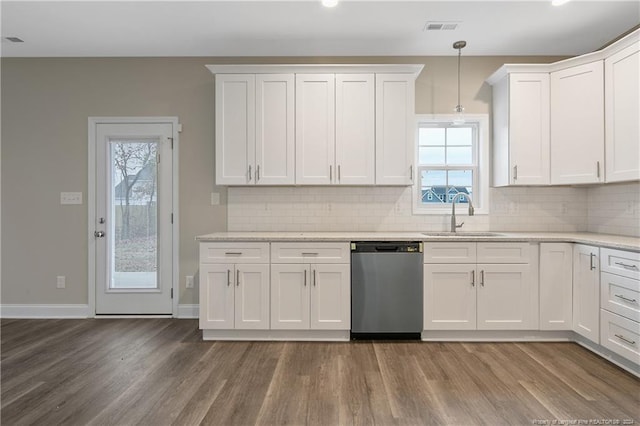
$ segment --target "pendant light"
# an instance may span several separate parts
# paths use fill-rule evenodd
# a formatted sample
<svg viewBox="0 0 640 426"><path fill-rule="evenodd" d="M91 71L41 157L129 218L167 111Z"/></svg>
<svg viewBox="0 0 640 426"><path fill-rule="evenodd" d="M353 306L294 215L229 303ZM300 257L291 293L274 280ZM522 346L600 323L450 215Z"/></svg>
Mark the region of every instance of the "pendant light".
<svg viewBox="0 0 640 426"><path fill-rule="evenodd" d="M461 104L460 99L460 71L461 51L466 45L466 41L462 40L463 41L457 41L453 44L453 48L458 50L457 76L457 104L455 108L454 107L455 117L452 123L459 125L464 124L465 120L463 115L464 109Z"/></svg>

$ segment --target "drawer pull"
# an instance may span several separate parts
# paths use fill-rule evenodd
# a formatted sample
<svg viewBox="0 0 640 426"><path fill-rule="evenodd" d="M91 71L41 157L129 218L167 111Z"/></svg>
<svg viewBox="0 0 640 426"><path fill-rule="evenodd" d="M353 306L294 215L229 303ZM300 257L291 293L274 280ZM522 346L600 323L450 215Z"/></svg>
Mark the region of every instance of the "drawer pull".
<svg viewBox="0 0 640 426"><path fill-rule="evenodd" d="M618 334L614 334L618 339L622 340L627 343L633 345L637 344L635 343L637 342L626 339L624 336Z"/></svg>
<svg viewBox="0 0 640 426"><path fill-rule="evenodd" d="M302 254L302 256L317 256L320 254L316 252L304 252L300 254Z"/></svg>
<svg viewBox="0 0 640 426"><path fill-rule="evenodd" d="M596 255L594 253L590 253L590 270L593 270L597 268L594 265L594 259Z"/></svg>
<svg viewBox="0 0 640 426"><path fill-rule="evenodd" d="M242 254L242 252L225 252L225 256L226 255L232 256L230 255L237 256L241 256Z"/></svg>
<svg viewBox="0 0 640 426"><path fill-rule="evenodd" d="M231 277L231 271L229 270L227 270L227 286L230 286L231 282L230 275Z"/></svg>
<svg viewBox="0 0 640 426"><path fill-rule="evenodd" d="M475 287L475 270L472 270L471 273L471 283L472 287Z"/></svg>
<svg viewBox="0 0 640 426"><path fill-rule="evenodd" d="M239 268L236 272L236 285L239 286L240 286L240 272Z"/></svg>
<svg viewBox="0 0 640 426"><path fill-rule="evenodd" d="M485 282L484 274L484 270L481 270L480 275L481 275L481 279L480 283L483 288L485 284L484 280Z"/></svg>
<svg viewBox="0 0 640 426"><path fill-rule="evenodd" d="M637 303L637 300L635 299L630 299L623 296L624 295L615 294L615 297L617 297L627 302L636 303Z"/></svg>
<svg viewBox="0 0 640 426"><path fill-rule="evenodd" d="M631 265L620 262L614 262L615 264L623 267L624 268L632 269L634 270L638 270L638 266L636 265Z"/></svg>

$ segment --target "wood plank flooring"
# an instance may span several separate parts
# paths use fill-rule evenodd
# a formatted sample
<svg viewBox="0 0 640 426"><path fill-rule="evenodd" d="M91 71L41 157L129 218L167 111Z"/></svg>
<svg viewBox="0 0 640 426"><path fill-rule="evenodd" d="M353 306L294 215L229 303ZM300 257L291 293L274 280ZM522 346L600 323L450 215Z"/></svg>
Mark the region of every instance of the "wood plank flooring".
<svg viewBox="0 0 640 426"><path fill-rule="evenodd" d="M1 368L0 420L3 425L258 425L353 425L497 425L572 424L638 424L640 420L640 380L573 343L479 343L361 342L330 343L284 342L202 342L196 320L158 319L1 320Z"/></svg>

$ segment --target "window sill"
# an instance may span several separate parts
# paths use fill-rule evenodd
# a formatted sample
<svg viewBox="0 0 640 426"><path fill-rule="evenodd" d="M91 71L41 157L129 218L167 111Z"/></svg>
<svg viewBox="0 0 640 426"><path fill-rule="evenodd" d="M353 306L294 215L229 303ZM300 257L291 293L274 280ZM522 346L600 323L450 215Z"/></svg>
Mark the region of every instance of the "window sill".
<svg viewBox="0 0 640 426"><path fill-rule="evenodd" d="M452 209L451 204L447 207L421 208L414 205L413 211L413 215L451 215ZM456 205L456 216L468 216L468 210L465 205ZM489 213L488 209L484 208L475 208L474 215L488 215Z"/></svg>

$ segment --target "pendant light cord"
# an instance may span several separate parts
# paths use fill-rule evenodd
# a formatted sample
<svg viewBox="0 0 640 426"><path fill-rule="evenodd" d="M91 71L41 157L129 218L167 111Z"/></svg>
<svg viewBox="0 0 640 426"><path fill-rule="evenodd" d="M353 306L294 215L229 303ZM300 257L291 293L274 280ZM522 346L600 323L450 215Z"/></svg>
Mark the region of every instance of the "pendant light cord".
<svg viewBox="0 0 640 426"><path fill-rule="evenodd" d="M461 47L459 47L458 50L458 71L457 80L458 85L457 90L458 91L457 104L458 108L461 104L460 103L460 73L461 53Z"/></svg>

